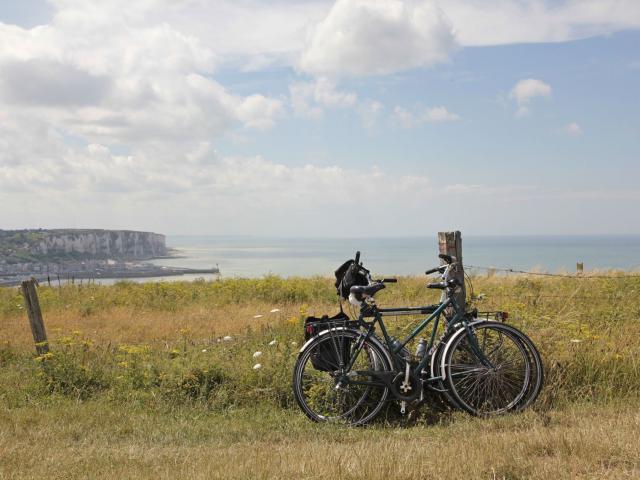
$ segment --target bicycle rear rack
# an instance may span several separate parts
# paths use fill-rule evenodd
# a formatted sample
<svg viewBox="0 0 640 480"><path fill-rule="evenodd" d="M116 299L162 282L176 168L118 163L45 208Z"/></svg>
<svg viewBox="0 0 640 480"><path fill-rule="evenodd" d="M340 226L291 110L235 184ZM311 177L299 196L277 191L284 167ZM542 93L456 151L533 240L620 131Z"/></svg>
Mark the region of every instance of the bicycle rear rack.
<svg viewBox="0 0 640 480"><path fill-rule="evenodd" d="M305 331L305 340L316 335L320 332L326 330L343 327L344 328L357 328L359 325L359 321L346 318L335 319L329 318L318 318L317 320L313 317L308 317L305 321L304 327Z"/></svg>
<svg viewBox="0 0 640 480"><path fill-rule="evenodd" d="M481 312L475 312L475 318L481 319L492 320L500 322L505 323L509 317L508 312L502 311L485 311Z"/></svg>

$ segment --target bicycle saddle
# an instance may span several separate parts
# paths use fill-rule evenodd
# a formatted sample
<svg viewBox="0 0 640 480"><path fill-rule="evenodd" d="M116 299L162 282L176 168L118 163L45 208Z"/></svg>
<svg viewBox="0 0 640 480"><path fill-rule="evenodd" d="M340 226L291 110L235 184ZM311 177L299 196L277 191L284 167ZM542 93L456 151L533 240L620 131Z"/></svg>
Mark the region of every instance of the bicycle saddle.
<svg viewBox="0 0 640 480"><path fill-rule="evenodd" d="M350 292L356 294L362 294L372 296L377 292L385 288L385 284L381 282L377 282L366 286L353 286L350 288Z"/></svg>

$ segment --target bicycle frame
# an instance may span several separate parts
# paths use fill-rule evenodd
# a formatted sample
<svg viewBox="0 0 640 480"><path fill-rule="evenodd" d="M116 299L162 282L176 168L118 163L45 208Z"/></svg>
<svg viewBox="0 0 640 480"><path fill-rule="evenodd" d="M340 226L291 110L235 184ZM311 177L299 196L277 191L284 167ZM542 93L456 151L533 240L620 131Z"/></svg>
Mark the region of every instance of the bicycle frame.
<svg viewBox="0 0 640 480"><path fill-rule="evenodd" d="M430 359L440 321L440 316L449 305L453 305L456 313L452 318L450 324L456 323L460 316L457 309L451 299L447 298L445 301L436 306L393 308L378 309L370 327L372 334L376 323L379 325L387 347L393 356L394 361L405 361L399 355L405 347L433 322L431 330L430 337L425 350L426 354L413 370L413 374L416 375L420 373L428 363ZM384 316L408 315L417 313L430 313L430 315L420 322L409 335L394 348L390 337L383 320Z"/></svg>
<svg viewBox="0 0 640 480"><path fill-rule="evenodd" d="M361 310L358 320L359 324L367 328L366 332L353 347L351 357L344 371L350 372L364 344L374 333L376 323L380 326L384 339L385 346L392 356L394 371L388 372L379 372L375 371L363 372L379 379L382 383L369 381L347 380L351 383L389 388L393 396L399 400L412 401L421 394L421 389L416 388L411 395L403 395L396 389L394 382L402 372L402 366L407 364L401 353L405 346L414 339L433 322L429 341L426 347L424 356L416 366L410 370L410 376L414 379L419 379L420 375L432 358L435 352L433 348L436 340L436 336L441 316L446 308L452 306L454 314L448 321L447 329L452 329L454 325L461 324L469 333L471 348L482 363L492 368L492 366L477 344L466 315L466 311L460 308L452 298L448 296L440 304L415 307L378 308L375 304L370 304ZM417 314L429 314L407 337L394 347L383 320L383 316L410 315ZM441 375L425 379L430 383L442 380ZM374 317L371 322L364 319Z"/></svg>
<svg viewBox="0 0 640 480"><path fill-rule="evenodd" d="M420 373L429 361L440 321L440 316L449 305L453 307L455 312L448 325L456 324L459 320L466 324L464 315L450 298L446 298L442 303L434 305L411 307L377 308L374 304L368 309L364 309L360 312L359 323L367 327L367 332L364 338L363 342L374 333L376 323L380 326L386 346L396 363L404 363L404 358L399 356L400 352L414 339L433 322L429 341L425 349L426 353L424 357L413 370L414 375ZM394 348L389 334L383 320L383 316L412 315L417 314L430 314L417 325L411 333ZM348 367L349 369L356 360L352 358ZM373 320L368 322L364 319L373 316Z"/></svg>

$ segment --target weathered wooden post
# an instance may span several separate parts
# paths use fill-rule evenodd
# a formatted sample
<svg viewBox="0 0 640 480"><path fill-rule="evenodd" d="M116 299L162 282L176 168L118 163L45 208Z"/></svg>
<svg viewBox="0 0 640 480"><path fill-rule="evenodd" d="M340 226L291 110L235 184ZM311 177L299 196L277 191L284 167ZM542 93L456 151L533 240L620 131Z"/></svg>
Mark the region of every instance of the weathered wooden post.
<svg viewBox="0 0 640 480"><path fill-rule="evenodd" d="M455 231L453 232L438 232L439 253L448 255L454 258L454 262L456 262L455 268L453 270L454 276L459 282L461 287L456 294L457 300L459 305L464 306L466 301L466 295L464 274L462 252L462 246L461 231Z"/></svg>
<svg viewBox="0 0 640 480"><path fill-rule="evenodd" d="M24 299L30 325L36 348L38 355L40 355L49 352L48 341L44 324L38 298L36 290L36 282L33 278L32 280L23 281L21 285L21 289Z"/></svg>

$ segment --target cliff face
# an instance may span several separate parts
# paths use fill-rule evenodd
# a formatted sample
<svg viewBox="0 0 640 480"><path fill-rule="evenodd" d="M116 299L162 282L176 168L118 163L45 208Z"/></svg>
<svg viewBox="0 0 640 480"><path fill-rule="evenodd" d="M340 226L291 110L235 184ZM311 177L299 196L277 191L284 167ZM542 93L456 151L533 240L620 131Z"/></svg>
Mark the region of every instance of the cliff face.
<svg viewBox="0 0 640 480"><path fill-rule="evenodd" d="M50 230L30 248L31 254L41 256L67 254L78 254L82 256L130 259L146 259L161 256L167 253L165 236L157 233L120 230Z"/></svg>

